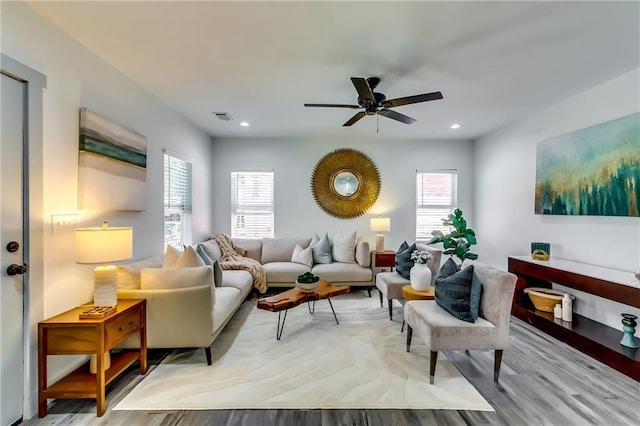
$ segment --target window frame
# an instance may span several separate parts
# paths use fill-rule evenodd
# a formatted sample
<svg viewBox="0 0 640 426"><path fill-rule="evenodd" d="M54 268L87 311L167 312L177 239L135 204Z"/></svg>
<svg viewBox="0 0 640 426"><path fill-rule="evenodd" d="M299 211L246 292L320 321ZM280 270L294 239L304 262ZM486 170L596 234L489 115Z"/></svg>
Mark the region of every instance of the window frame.
<svg viewBox="0 0 640 426"><path fill-rule="evenodd" d="M163 211L164 215L163 220L163 233L164 247L170 244L177 247L192 244L192 211L193 175L193 164L180 156L163 149ZM168 230L167 225L170 223L177 224L179 235L179 239L168 238ZM183 164L183 169L178 171L179 174L172 180L172 160ZM172 197L172 181L176 181L176 178L179 183L173 194L178 193ZM178 221L175 220L175 215L178 215ZM172 199L178 200L175 204Z"/></svg>
<svg viewBox="0 0 640 426"><path fill-rule="evenodd" d="M446 226L441 224L441 219L445 218L455 210L458 206L458 176L459 174L457 169L434 169L425 171L416 170L416 214L415 231L416 241L421 242L427 242L431 239L433 230L440 230L445 233L451 232L451 226ZM430 184L425 181L425 175L448 175L452 177L449 183L449 196L446 202L439 202L432 199L438 195L433 193L431 202L425 202L425 185ZM436 213L421 215L421 211L424 212L430 211L436 211ZM439 226L433 219L437 214ZM419 188L422 187L422 192Z"/></svg>
<svg viewBox="0 0 640 426"><path fill-rule="evenodd" d="M273 238L275 234L275 174L273 170L243 170L231 172L231 196L230 233L232 238L245 238L250 239ZM246 194L240 195L240 181L244 180L244 187L250 187L253 183L245 181L258 178L258 175L264 175L265 181L254 181L252 190L257 194L254 198L247 198ZM241 227L237 226L241 221L245 225ZM247 222L253 224L247 227ZM239 199L243 198L244 202Z"/></svg>

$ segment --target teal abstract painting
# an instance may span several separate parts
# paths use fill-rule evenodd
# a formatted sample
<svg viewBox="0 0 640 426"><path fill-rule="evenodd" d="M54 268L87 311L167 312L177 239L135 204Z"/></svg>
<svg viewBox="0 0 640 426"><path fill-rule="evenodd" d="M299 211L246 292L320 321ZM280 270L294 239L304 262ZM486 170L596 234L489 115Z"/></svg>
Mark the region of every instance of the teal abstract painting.
<svg viewBox="0 0 640 426"><path fill-rule="evenodd" d="M535 202L535 214L569 215L640 216L640 112L626 116L540 142L537 147Z"/></svg>

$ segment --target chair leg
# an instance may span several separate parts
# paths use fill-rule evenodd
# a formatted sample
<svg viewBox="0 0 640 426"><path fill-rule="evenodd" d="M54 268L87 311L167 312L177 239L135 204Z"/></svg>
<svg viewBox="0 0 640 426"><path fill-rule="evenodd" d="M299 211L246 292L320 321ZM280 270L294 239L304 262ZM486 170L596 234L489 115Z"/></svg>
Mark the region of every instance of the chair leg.
<svg viewBox="0 0 640 426"><path fill-rule="evenodd" d="M408 323L407 325L407 329L406 348L406 352L410 352L410 346L412 338L412 328Z"/></svg>
<svg viewBox="0 0 640 426"><path fill-rule="evenodd" d="M494 381L498 383L498 381L503 353L503 350L495 350L494 365Z"/></svg>
<svg viewBox="0 0 640 426"><path fill-rule="evenodd" d="M212 365L211 348L209 347L205 347L205 352L207 363L208 365Z"/></svg>
<svg viewBox="0 0 640 426"><path fill-rule="evenodd" d="M386 299L388 300L388 304L389 318L391 322L392 320L392 310L393 308L392 299Z"/></svg>
<svg viewBox="0 0 640 426"><path fill-rule="evenodd" d="M435 370L437 361L437 357L438 353L437 351L430 351L430 371L429 376L430 374L429 381L432 386L434 383Z"/></svg>
<svg viewBox="0 0 640 426"><path fill-rule="evenodd" d="M368 297L371 297L371 287L367 287Z"/></svg>
<svg viewBox="0 0 640 426"><path fill-rule="evenodd" d="M378 289L379 295L379 297L381 308L383 307L383 297L382 293L380 289Z"/></svg>

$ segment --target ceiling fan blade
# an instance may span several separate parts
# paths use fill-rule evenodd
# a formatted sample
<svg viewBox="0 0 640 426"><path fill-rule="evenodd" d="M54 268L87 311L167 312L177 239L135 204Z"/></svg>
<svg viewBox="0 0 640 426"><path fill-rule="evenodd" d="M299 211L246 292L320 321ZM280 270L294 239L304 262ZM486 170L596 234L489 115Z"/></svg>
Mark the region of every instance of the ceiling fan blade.
<svg viewBox="0 0 640 426"><path fill-rule="evenodd" d="M350 126L357 122L358 121L366 115L366 113L365 111L362 111L358 112L353 116L346 122L342 125L345 126Z"/></svg>
<svg viewBox="0 0 640 426"><path fill-rule="evenodd" d="M304 106L307 107L324 107L343 108L358 109L361 107L357 105L339 104L319 104L305 103Z"/></svg>
<svg viewBox="0 0 640 426"><path fill-rule="evenodd" d="M407 124L412 124L417 121L416 120L408 116L389 109L383 108L378 111L378 114L391 119Z"/></svg>
<svg viewBox="0 0 640 426"><path fill-rule="evenodd" d="M383 103L383 106L387 108L390 107L395 107L410 104L423 102L443 99L443 96L441 92L434 92L430 93L405 97L388 100Z"/></svg>
<svg viewBox="0 0 640 426"><path fill-rule="evenodd" d="M375 105L376 101L371 89L365 79L356 77L351 77L351 80L358 93L359 97L363 100L373 102Z"/></svg>

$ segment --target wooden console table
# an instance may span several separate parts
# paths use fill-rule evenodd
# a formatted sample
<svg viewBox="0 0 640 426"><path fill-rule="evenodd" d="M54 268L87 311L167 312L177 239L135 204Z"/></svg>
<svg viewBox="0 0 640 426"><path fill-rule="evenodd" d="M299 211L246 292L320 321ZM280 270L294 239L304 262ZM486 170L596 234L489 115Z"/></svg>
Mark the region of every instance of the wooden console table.
<svg viewBox="0 0 640 426"><path fill-rule="evenodd" d="M40 322L38 326L38 417L47 416L47 398L96 398L97 416L102 416L106 410L105 393L105 386L112 381L136 361L140 361L140 373L145 374L147 369L146 324L146 299L120 299L118 303L116 312L99 319L79 319L79 314L88 309L92 305L80 306ZM88 362L52 385L47 384L47 355L77 355L79 354L96 354L97 374L90 374ZM140 332L140 351L125 351L112 356L110 368L105 371L104 354L136 332Z"/></svg>
<svg viewBox="0 0 640 426"><path fill-rule="evenodd" d="M607 326L581 315L574 313L572 322L565 322L554 318L552 313L537 311L522 291L527 287L542 287L551 288L551 283L555 283L640 309L640 283L634 278L633 273L579 263L567 260L554 258L548 261L537 261L528 256L509 256L508 261L508 270L518 276L512 308L512 314L577 349L629 376L640 382L640 349L633 349L621 345L622 331Z"/></svg>

